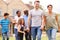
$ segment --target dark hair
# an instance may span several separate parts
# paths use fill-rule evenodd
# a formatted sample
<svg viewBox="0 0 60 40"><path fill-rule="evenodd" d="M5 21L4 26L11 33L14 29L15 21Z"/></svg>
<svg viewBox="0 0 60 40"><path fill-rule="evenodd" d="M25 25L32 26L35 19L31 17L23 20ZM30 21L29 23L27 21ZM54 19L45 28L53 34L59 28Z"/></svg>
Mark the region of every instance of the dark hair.
<svg viewBox="0 0 60 40"><path fill-rule="evenodd" d="M18 12L22 12L20 11L19 10L15 13L18 14Z"/></svg>
<svg viewBox="0 0 60 40"><path fill-rule="evenodd" d="M8 16L9 14L8 13L4 13L4 16Z"/></svg>
<svg viewBox="0 0 60 40"><path fill-rule="evenodd" d="M28 14L28 10L26 10L25 9L24 14Z"/></svg>
<svg viewBox="0 0 60 40"><path fill-rule="evenodd" d="M49 6L53 7L50 3L47 7L48 9Z"/></svg>
<svg viewBox="0 0 60 40"><path fill-rule="evenodd" d="M39 1L35 1L34 3L38 2L39 3L41 2Z"/></svg>
<svg viewBox="0 0 60 40"><path fill-rule="evenodd" d="M18 25L21 25L21 24L24 25L25 27L25 22L23 18L20 18L18 21ZM23 24L22 24L22 20L23 20Z"/></svg>

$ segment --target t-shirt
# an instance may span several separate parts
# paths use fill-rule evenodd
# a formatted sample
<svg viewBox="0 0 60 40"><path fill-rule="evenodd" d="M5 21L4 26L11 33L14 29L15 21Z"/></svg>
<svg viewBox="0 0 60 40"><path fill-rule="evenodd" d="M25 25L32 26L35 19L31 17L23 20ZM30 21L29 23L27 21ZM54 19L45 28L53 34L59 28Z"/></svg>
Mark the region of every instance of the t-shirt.
<svg viewBox="0 0 60 40"><path fill-rule="evenodd" d="M23 17L25 22L25 27L28 28L28 16L24 15Z"/></svg>
<svg viewBox="0 0 60 40"><path fill-rule="evenodd" d="M18 21L20 18L21 17L15 16L14 19L16 22L14 29L15 27L17 30L17 25Z"/></svg>
<svg viewBox="0 0 60 40"><path fill-rule="evenodd" d="M29 14L29 16L33 17L31 19L32 23L31 26L34 27L41 26L42 22L43 11L39 9L38 10L32 9Z"/></svg>
<svg viewBox="0 0 60 40"><path fill-rule="evenodd" d="M56 15L53 11L52 15L50 15L47 13L45 13L46 21L46 27L45 25L46 30L50 28L59 28L57 26Z"/></svg>
<svg viewBox="0 0 60 40"><path fill-rule="evenodd" d="M10 20L6 19L1 19L0 24L2 27L2 33L8 32L9 30L9 28Z"/></svg>

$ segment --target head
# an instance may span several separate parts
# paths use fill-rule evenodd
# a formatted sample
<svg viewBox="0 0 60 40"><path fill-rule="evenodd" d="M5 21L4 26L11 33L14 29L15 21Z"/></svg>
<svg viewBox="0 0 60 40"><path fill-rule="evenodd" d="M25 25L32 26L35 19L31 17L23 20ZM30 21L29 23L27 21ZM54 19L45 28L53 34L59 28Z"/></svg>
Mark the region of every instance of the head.
<svg viewBox="0 0 60 40"><path fill-rule="evenodd" d="M28 16L28 10L25 10L24 13L24 15Z"/></svg>
<svg viewBox="0 0 60 40"><path fill-rule="evenodd" d="M34 4L36 9L38 9L40 5L40 1L35 1Z"/></svg>
<svg viewBox="0 0 60 40"><path fill-rule="evenodd" d="M4 18L7 19L9 15L8 13L4 13Z"/></svg>
<svg viewBox="0 0 60 40"><path fill-rule="evenodd" d="M25 22L23 18L20 18L18 21L18 25L25 25Z"/></svg>
<svg viewBox="0 0 60 40"><path fill-rule="evenodd" d="M17 11L16 13L19 18L21 14L21 11Z"/></svg>
<svg viewBox="0 0 60 40"><path fill-rule="evenodd" d="M48 5L47 8L49 12L53 12L52 11L53 6L52 5Z"/></svg>

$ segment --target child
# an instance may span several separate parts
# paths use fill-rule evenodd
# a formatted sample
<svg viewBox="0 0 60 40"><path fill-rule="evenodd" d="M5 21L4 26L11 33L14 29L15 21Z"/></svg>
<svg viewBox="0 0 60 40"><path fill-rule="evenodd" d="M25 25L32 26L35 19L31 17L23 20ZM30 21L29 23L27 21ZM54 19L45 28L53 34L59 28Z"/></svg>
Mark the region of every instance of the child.
<svg viewBox="0 0 60 40"><path fill-rule="evenodd" d="M8 13L4 13L4 17L5 18L1 19L0 24L2 28L2 37L3 39L1 40L6 40L4 39L9 40L9 26L10 22L8 18L9 14Z"/></svg>
<svg viewBox="0 0 60 40"><path fill-rule="evenodd" d="M21 17L18 21L18 40L23 40L23 35L25 34L24 30L25 22L24 24L24 19L22 18Z"/></svg>

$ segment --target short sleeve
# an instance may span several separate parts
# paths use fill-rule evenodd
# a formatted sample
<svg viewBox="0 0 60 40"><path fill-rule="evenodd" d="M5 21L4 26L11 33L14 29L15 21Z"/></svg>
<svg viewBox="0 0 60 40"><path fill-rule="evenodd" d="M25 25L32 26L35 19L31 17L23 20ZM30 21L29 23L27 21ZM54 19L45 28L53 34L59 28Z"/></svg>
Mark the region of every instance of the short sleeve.
<svg viewBox="0 0 60 40"><path fill-rule="evenodd" d="M45 14L44 10L43 12L42 10L42 16L46 15Z"/></svg>
<svg viewBox="0 0 60 40"><path fill-rule="evenodd" d="M1 24L1 19L0 21L0 26Z"/></svg>
<svg viewBox="0 0 60 40"><path fill-rule="evenodd" d="M29 16L32 16L32 10L29 11Z"/></svg>

